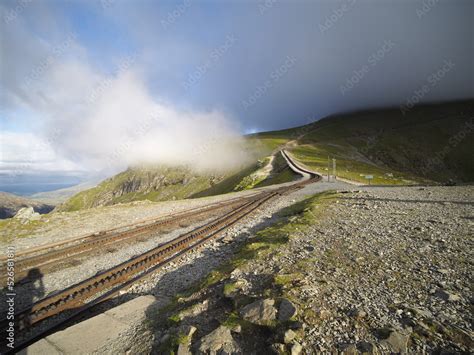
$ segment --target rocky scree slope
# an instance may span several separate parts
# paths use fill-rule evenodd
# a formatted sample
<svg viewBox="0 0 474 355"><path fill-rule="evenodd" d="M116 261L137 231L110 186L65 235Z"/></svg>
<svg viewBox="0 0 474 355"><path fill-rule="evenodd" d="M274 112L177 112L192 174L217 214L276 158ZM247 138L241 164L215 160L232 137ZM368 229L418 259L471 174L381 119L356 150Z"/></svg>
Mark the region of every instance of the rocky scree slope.
<svg viewBox="0 0 474 355"><path fill-rule="evenodd" d="M209 274L203 281L178 296L173 303L151 319L152 331L156 335L154 347L161 353L191 353L205 354L213 351L238 354L257 353L291 354L336 353L358 354L403 353L469 353L473 350L471 308L472 288L472 219L473 191L471 186L457 187L398 187L332 194L328 193L308 199L285 211L287 219L252 236L230 261Z"/></svg>

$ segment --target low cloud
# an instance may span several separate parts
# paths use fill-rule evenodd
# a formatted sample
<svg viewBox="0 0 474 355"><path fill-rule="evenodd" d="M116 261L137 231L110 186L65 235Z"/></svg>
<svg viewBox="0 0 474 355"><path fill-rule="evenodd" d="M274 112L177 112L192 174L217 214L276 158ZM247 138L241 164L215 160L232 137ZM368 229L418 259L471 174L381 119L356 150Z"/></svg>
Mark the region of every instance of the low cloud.
<svg viewBox="0 0 474 355"><path fill-rule="evenodd" d="M60 157L56 154L47 140L33 133L21 132L6 132L0 132L0 143L2 148L0 151L0 174L13 179L20 175L28 174L49 173L55 173L59 171L65 173L78 173L81 168L71 161L67 159Z"/></svg>
<svg viewBox="0 0 474 355"><path fill-rule="evenodd" d="M65 22L57 23L43 20L34 16L35 11L41 10L46 14L45 18L57 18L52 8L32 4L13 21L4 26L5 34L0 41L4 62L1 66L0 83L4 89L0 94L3 120L7 128L2 136L2 155L0 159L0 172L13 172L17 175L38 172L43 168L44 172L81 171L91 173L115 173L130 166L141 164L185 165L199 171L234 169L249 161L242 148L243 141L234 120L226 113L212 108L196 110L185 108L173 101L162 100L158 91L150 92L150 83L144 79L149 77L140 62L143 52L121 53L112 57L113 61L106 69L94 60L95 53L89 51L81 41L81 36ZM47 30L49 37L41 38L31 30L30 26ZM9 9L0 4L2 12ZM14 122L18 116L21 122Z"/></svg>
<svg viewBox="0 0 474 355"><path fill-rule="evenodd" d="M91 171L117 171L132 165L145 164L185 165L195 170L227 170L235 168L245 163L247 159L242 150L242 142L237 129L226 114L215 110L203 112L197 112L180 109L169 103L159 101L150 94L141 78L131 69L121 70L109 76L101 75L85 64L73 61L55 65L44 75L44 79L30 93L27 103L36 112L40 112L45 123L43 139L47 141L56 154L67 160L77 162L83 169Z"/></svg>

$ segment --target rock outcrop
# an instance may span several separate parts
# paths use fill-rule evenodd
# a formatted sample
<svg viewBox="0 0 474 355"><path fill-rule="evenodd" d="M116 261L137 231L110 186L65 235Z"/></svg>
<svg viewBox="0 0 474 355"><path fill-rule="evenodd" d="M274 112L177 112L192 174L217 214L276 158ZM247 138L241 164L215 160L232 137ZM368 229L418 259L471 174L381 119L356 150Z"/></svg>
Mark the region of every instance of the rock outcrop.
<svg viewBox="0 0 474 355"><path fill-rule="evenodd" d="M240 354L241 352L240 348L232 336L230 329L224 326L220 326L207 335L201 338L198 350L198 354Z"/></svg>
<svg viewBox="0 0 474 355"><path fill-rule="evenodd" d="M276 319L276 310L274 306L275 302L273 299L266 299L262 300L259 300L247 305L240 310L240 314L242 318L253 323L263 325L267 323Z"/></svg>
<svg viewBox="0 0 474 355"><path fill-rule="evenodd" d="M53 210L54 206L43 202L4 192L0 192L0 219L10 218L15 216L21 209L26 207L30 207L36 212L40 214L48 213Z"/></svg>

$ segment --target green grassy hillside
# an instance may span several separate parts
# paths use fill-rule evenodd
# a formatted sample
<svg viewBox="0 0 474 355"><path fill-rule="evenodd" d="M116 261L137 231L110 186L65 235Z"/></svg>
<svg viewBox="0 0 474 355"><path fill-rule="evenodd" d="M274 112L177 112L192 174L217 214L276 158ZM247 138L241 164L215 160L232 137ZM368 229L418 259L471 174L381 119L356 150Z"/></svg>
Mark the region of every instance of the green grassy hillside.
<svg viewBox="0 0 474 355"><path fill-rule="evenodd" d="M193 173L187 169L183 168L155 167L149 167L147 168L131 168L104 181L95 187L81 192L75 195L56 209L60 211L72 211L106 205L143 200L159 201L186 198L197 190L205 189L211 186L220 177L212 176L201 176Z"/></svg>
<svg viewBox="0 0 474 355"><path fill-rule="evenodd" d="M337 174L342 177L366 183L364 175L374 175L374 183L402 184L411 182L428 180L444 182L450 179L461 182L474 182L474 162L473 158L474 144L473 136L474 124L474 100L466 101L415 107L405 115L398 109L375 110L332 116L308 125L280 131L260 133L251 137L270 149L274 149L286 144L293 156L309 167L325 173L327 169L328 156L337 160Z"/></svg>
<svg viewBox="0 0 474 355"><path fill-rule="evenodd" d="M152 167L131 168L104 181L95 187L78 193L56 208L56 211L74 211L101 206L144 200L157 201L162 201L210 196L248 189L264 181L274 179L273 175L254 182L253 176L263 169L271 158L267 157L236 171L225 174L198 174L187 168L162 166ZM295 174L291 173L279 178L273 182L290 181L295 178ZM281 163L280 159L274 159L277 161Z"/></svg>

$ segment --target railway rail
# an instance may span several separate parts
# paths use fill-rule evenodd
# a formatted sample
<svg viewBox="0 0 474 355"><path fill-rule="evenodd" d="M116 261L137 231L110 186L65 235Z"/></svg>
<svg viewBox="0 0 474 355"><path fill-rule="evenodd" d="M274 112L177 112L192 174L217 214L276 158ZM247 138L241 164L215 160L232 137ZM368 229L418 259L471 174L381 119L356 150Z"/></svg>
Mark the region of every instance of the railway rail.
<svg viewBox="0 0 474 355"><path fill-rule="evenodd" d="M262 205L277 196L286 194L307 184L321 180L321 177L305 169L300 169L311 176L310 178L293 184L268 191L261 192L244 200L238 207L206 224L120 264L49 296L20 311L15 314L16 330L22 332L22 341L16 345L15 349L9 349L2 344L2 353L14 353L24 348L51 333L68 322L81 313L108 299L112 298L135 283L147 277L155 271L186 253L199 247L209 240L218 236L228 228L251 214ZM3 330L7 328L8 321L4 320L0 323ZM39 325L44 325L39 329L35 329ZM47 320L47 324L42 324Z"/></svg>
<svg viewBox="0 0 474 355"><path fill-rule="evenodd" d="M26 251L16 256L15 267L15 275L17 279L27 276L30 270L36 269L43 274L57 267L60 262L71 262L71 260L81 257L110 245L130 241L154 233L181 223L186 222L193 218L222 209L236 207L246 202L250 197L231 199L227 201L210 205L203 208L195 208L153 220L141 221L122 229L116 228L56 243L49 244ZM5 267L0 267L0 274L6 276ZM0 276L0 280L4 280L4 276ZM0 262L5 260L0 259Z"/></svg>

